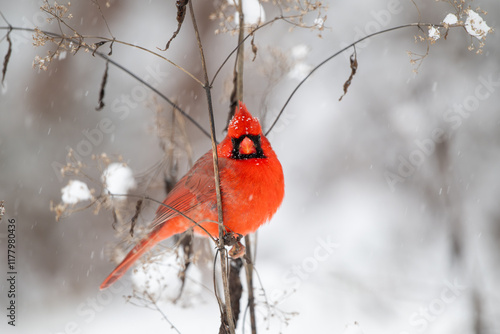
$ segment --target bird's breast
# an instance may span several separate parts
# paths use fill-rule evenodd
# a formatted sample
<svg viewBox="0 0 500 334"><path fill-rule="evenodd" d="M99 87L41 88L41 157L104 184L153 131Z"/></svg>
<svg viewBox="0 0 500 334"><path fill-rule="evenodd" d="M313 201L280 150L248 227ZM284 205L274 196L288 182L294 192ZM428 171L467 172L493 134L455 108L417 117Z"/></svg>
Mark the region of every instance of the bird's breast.
<svg viewBox="0 0 500 334"><path fill-rule="evenodd" d="M230 160L221 170L221 187L223 203L224 217L224 223L231 231L245 235L253 232L261 225L270 219L271 216L276 212L282 201L284 194L284 187L283 172L280 164L278 160L272 161L269 159L250 159L246 160Z"/></svg>

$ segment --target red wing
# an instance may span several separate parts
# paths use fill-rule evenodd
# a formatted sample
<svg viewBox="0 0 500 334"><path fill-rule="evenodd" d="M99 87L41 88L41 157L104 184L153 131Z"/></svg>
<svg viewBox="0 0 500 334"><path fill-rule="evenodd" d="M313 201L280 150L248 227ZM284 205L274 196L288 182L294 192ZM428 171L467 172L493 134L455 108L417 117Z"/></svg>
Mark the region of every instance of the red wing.
<svg viewBox="0 0 500 334"><path fill-rule="evenodd" d="M167 196L163 203L190 217L192 212L201 206L212 210L216 210L216 197L213 167L212 160L212 153L208 152L198 160L188 173L181 179ZM156 213L156 216L152 223L152 228L155 228L170 219L180 215L175 211L164 206L160 205Z"/></svg>

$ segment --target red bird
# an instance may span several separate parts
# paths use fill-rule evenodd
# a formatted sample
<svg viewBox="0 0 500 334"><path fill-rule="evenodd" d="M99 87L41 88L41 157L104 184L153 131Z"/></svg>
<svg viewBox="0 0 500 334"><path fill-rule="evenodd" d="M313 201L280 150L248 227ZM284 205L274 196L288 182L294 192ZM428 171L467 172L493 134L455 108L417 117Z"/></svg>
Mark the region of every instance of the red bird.
<svg viewBox="0 0 500 334"><path fill-rule="evenodd" d="M217 146L224 225L228 231L243 235L254 232L274 215L283 200L284 194L284 178L281 164L267 139L262 132L259 121L248 112L245 105L241 101L229 125L226 138ZM214 237L218 237L218 218L212 154L211 150L199 159L183 178L179 181L162 203L181 212L200 224ZM152 231L130 251L125 258L101 284L100 289L105 289L122 277L129 268L147 251L159 242L176 234L184 232L194 225L191 221L165 206L159 206L152 224ZM207 236L206 232L195 226L194 231L198 234Z"/></svg>

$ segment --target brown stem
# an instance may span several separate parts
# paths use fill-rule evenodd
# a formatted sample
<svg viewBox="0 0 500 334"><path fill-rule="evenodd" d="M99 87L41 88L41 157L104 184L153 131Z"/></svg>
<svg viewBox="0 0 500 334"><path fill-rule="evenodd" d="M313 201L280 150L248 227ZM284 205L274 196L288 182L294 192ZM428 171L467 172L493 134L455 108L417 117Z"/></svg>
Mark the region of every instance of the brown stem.
<svg viewBox="0 0 500 334"><path fill-rule="evenodd" d="M248 296L248 305L250 312L250 318L252 334L256 334L257 332L256 326L255 309L255 305L253 285L253 264L254 258L252 257L251 244L250 236L246 235L245 238L245 243L247 259L245 263L245 269L247 282Z"/></svg>
<svg viewBox="0 0 500 334"><path fill-rule="evenodd" d="M217 148L215 136L215 128L213 110L210 87L205 59L202 44L193 9L192 1L189 1L189 8L192 21L198 44L205 80L204 88L206 93L209 112L210 126L210 130L212 146L214 173L215 184L217 200L217 204L219 231L218 249L220 250L221 264L221 272L224 290L226 316L226 320L230 334L235 334L235 329L231 305L230 291L229 289L227 265L227 254L224 245L224 237L225 229L223 223L222 199L221 195L219 170Z"/></svg>
<svg viewBox="0 0 500 334"><path fill-rule="evenodd" d="M230 99L230 106L228 115L228 119L226 129L230 121L234 115L238 102L243 100L243 80L244 58L244 43L245 38L244 33L244 14L242 8L242 4L243 0L240 0L237 7L239 15L239 23L238 21L239 29L238 42L236 50L237 50L236 60L233 72L233 81L234 87Z"/></svg>
<svg viewBox="0 0 500 334"><path fill-rule="evenodd" d="M243 0L238 1L239 21L239 31L238 42L239 48L238 46L237 61L237 75L236 80L237 78L236 92L237 92L236 96L238 100L243 100L243 79L244 57L244 43L242 43L244 37L244 15L242 7Z"/></svg>
<svg viewBox="0 0 500 334"><path fill-rule="evenodd" d="M240 301L242 294L243 290L240 278L240 272L244 262L240 259L233 259L230 261L229 276L229 285L231 293L231 307L233 311L234 323L236 324L238 321L240 310ZM225 334L227 331L224 322L220 325L219 334Z"/></svg>

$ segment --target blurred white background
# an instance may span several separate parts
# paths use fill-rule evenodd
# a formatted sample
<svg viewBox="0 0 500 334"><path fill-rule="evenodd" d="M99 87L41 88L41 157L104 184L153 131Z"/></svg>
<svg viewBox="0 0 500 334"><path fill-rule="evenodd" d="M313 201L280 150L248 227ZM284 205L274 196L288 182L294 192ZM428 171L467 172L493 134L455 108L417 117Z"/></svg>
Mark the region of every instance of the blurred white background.
<svg viewBox="0 0 500 334"><path fill-rule="evenodd" d="M344 82L349 76L349 51L324 65L297 92L269 137L285 170L286 196L283 205L271 222L259 230L256 269L268 297L279 302L272 318L264 321L269 309L259 303L259 333L342 333L346 325L358 322L364 334L393 333L500 333L500 241L500 37L497 32L487 35L482 56L466 48L480 42L458 27L435 43L415 74L406 51L425 54L426 43L415 43L418 28L408 28L376 36L357 46L359 69L346 96L339 102ZM44 56L47 48L33 48L31 33L15 31L11 35L13 51L0 97L0 200L5 200L6 214L0 225L0 234L6 233L6 218L17 219L17 327L8 326L5 315L0 323L0 333L99 333L174 332L157 311L128 304L123 297L131 292L130 275L114 291L99 292L98 286L115 265L110 262L111 249L120 241L113 234L111 213L103 210L97 217L89 209L57 222L49 201L57 203L68 180L60 181L52 166L54 162L65 163L67 147L75 148L85 137L82 131L96 128L102 118L110 118L115 129L90 149L92 154L120 155L138 175L160 161L163 155L154 132L155 113L151 106L154 94L140 95L142 86L120 70L110 65L104 110L95 112L105 61L82 51L51 63L47 72L31 68L36 55ZM245 102L251 112L261 118L266 130L299 81L297 77L346 45L370 32L418 21L440 23L453 9L447 1L414 1L392 1L329 1L324 31L297 28L290 32L290 25L278 21L254 34L258 52L255 63L248 43L245 73ZM174 1L112 1L109 9L100 4L114 37L155 50L162 48L177 26ZM157 87L208 129L204 89L173 66L142 51L114 44L112 58ZM219 316L213 294L204 290L191 307L162 303L160 307L181 333L213 333L218 330ZM236 44L236 35L214 34L219 24L207 17L217 9L218 1L194 1L211 77ZM12 26L58 30L39 10L40 1L0 1L0 10ZM165 55L202 79L202 72L189 14L180 32ZM97 8L88 0L71 3L72 23L82 34L109 36ZM233 58L214 82L213 93L219 139L227 117ZM484 0L470 3L488 12L485 21L494 29L500 21L500 1ZM211 147L209 140L190 123L187 128L196 159ZM112 110L129 95L137 98L126 117ZM285 56L290 64L281 80L273 84L269 74L278 72ZM2 278L0 300L3 313L8 302L6 280ZM271 3L263 3L267 21L280 14ZM0 257L2 277L6 271L6 255ZM0 45L2 59L8 49L5 38ZM0 253L6 254L6 238L0 239ZM295 312L286 325L283 317ZM89 154L83 160L92 165ZM311 25L315 15L306 17Z"/></svg>

